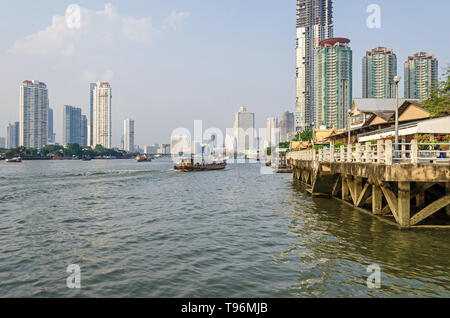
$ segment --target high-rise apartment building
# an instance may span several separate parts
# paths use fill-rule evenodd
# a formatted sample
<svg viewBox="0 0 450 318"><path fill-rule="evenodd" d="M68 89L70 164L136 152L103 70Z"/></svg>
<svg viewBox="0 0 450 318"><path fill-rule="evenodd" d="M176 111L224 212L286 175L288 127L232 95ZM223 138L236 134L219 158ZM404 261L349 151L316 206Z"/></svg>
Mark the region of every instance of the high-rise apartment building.
<svg viewBox="0 0 450 318"><path fill-rule="evenodd" d="M94 147L97 145L100 145L106 148L111 148L112 126L112 90L110 84L105 82L97 82L93 90L93 110L92 137L92 141L91 146Z"/></svg>
<svg viewBox="0 0 450 318"><path fill-rule="evenodd" d="M20 143L20 123L18 122L13 123L15 124L9 124L7 127L7 138L6 143L7 141L6 147L9 148L14 148L19 147Z"/></svg>
<svg viewBox="0 0 450 318"><path fill-rule="evenodd" d="M267 125L266 132L267 133L266 140L266 147L271 147L276 146L279 142L279 138L278 119L275 117L268 117L266 121Z"/></svg>
<svg viewBox="0 0 450 318"><path fill-rule="evenodd" d="M81 120L81 146L86 147L88 144L88 132L89 134L88 127L88 122L87 117L86 115L82 115Z"/></svg>
<svg viewBox="0 0 450 318"><path fill-rule="evenodd" d="M130 119L126 119L125 121L124 119L124 150L128 152L134 152L135 148L134 150L134 120Z"/></svg>
<svg viewBox="0 0 450 318"><path fill-rule="evenodd" d="M237 152L244 152L248 151L254 147L254 137L256 137L254 132L255 128L255 114L248 112L245 106L241 106L239 112L235 113L234 130L234 136L236 144L236 148Z"/></svg>
<svg viewBox="0 0 450 318"><path fill-rule="evenodd" d="M280 142L285 142L289 141L289 136L293 134L295 131L295 118L294 113L291 113L287 111L283 113L281 121L279 123Z"/></svg>
<svg viewBox="0 0 450 318"><path fill-rule="evenodd" d="M0 148L4 149L5 147L6 149L6 138L2 137L0 137Z"/></svg>
<svg viewBox="0 0 450 318"><path fill-rule="evenodd" d="M54 122L53 109L49 107L48 112L48 142L49 144L53 144L55 143L55 139L54 126Z"/></svg>
<svg viewBox="0 0 450 318"><path fill-rule="evenodd" d="M433 89L438 87L438 60L431 54L424 52L419 52L413 55L415 56L410 56L404 65L404 76L405 98L412 99L419 99L424 100L428 98Z"/></svg>
<svg viewBox="0 0 450 318"><path fill-rule="evenodd" d="M94 108L94 88L96 87L96 83L90 83L90 110L88 128L88 145L91 146L96 146L94 145L93 144L93 130L94 114L93 116Z"/></svg>
<svg viewBox="0 0 450 318"><path fill-rule="evenodd" d="M389 50L383 47L377 47L370 51L366 52L366 54L363 58L362 65L362 82L363 90L362 94L363 98L396 98L396 92L394 78L397 74L397 58L392 49Z"/></svg>
<svg viewBox="0 0 450 318"><path fill-rule="evenodd" d="M352 51L349 46L350 40L343 38L331 38L320 42L320 46L316 49L315 64L315 90L314 88L315 95L314 126L317 128L324 126L331 128L342 129L347 127L348 117L348 112L352 104Z"/></svg>
<svg viewBox="0 0 450 318"><path fill-rule="evenodd" d="M72 143L77 143L82 146L82 112L81 108L77 108L69 105L65 105L63 111L63 145L66 146Z"/></svg>
<svg viewBox="0 0 450 318"><path fill-rule="evenodd" d="M49 106L48 91L46 84L37 80L29 81L28 80L23 82L20 88L20 146L23 146L27 148L40 148L44 146L48 143L48 110Z"/></svg>
<svg viewBox="0 0 450 318"><path fill-rule="evenodd" d="M309 130L311 127L314 116L314 55L314 50L318 47L321 40L333 37L332 0L297 0L297 20L296 43L296 103L295 124L298 131Z"/></svg>

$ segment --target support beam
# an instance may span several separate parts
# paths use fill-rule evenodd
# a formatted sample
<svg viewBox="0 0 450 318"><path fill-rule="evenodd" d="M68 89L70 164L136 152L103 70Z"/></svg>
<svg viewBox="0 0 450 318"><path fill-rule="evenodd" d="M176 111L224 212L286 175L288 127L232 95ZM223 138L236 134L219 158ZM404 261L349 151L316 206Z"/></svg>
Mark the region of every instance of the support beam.
<svg viewBox="0 0 450 318"><path fill-rule="evenodd" d="M384 184L384 185L381 186L381 189L385 197L389 207L397 222L398 223L400 224L400 220L398 214L398 202L397 198L394 193L388 186Z"/></svg>
<svg viewBox="0 0 450 318"><path fill-rule="evenodd" d="M346 179L347 186L350 192L351 198L353 202L354 205L356 205L357 197L356 198L355 188L355 184L354 186L355 181L353 181L349 178Z"/></svg>
<svg viewBox="0 0 450 318"><path fill-rule="evenodd" d="M398 182L398 216L400 221L400 225L402 228L406 228L410 227L410 182Z"/></svg>
<svg viewBox="0 0 450 318"><path fill-rule="evenodd" d="M450 195L447 195L437 200L426 207L411 218L410 223L411 225L415 225L445 207L449 205L450 203Z"/></svg>
<svg viewBox="0 0 450 318"><path fill-rule="evenodd" d="M339 189L343 187L341 185L342 181L342 177L339 175L334 186L332 191L332 195L333 197L337 197L339 194Z"/></svg>
<svg viewBox="0 0 450 318"><path fill-rule="evenodd" d="M382 196L382 192L380 187L376 185L372 185L372 212L376 215L381 215L382 213L382 201L383 197Z"/></svg>
<svg viewBox="0 0 450 318"><path fill-rule="evenodd" d="M371 184L367 183L366 184L360 194L355 205L358 207L362 207L366 201L367 199L370 195L371 194L370 185Z"/></svg>
<svg viewBox="0 0 450 318"><path fill-rule="evenodd" d="M349 196L349 189L347 183L347 176L342 176L342 183L341 181L342 186L341 190L342 200L347 201L349 201L350 197Z"/></svg>

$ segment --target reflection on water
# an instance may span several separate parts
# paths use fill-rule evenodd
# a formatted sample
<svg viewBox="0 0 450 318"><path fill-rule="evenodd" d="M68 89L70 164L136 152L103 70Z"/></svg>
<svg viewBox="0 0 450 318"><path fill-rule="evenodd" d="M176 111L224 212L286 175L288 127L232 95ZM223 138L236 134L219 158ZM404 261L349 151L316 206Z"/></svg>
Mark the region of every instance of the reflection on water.
<svg viewBox="0 0 450 318"><path fill-rule="evenodd" d="M448 271L450 255L449 232L442 230L400 231L337 201L310 197L289 175L261 175L259 164L231 165L225 171L191 174L173 172L171 161L157 160L150 163L137 164L133 161L92 161L23 162L20 166L0 163L0 215L2 219L0 226L0 295L4 297L66 297L71 296L104 297L331 297L450 296ZM82 289L76 291L66 288L66 269L69 264L79 264L82 272ZM366 267L378 263L381 267L381 290L368 290Z"/></svg>

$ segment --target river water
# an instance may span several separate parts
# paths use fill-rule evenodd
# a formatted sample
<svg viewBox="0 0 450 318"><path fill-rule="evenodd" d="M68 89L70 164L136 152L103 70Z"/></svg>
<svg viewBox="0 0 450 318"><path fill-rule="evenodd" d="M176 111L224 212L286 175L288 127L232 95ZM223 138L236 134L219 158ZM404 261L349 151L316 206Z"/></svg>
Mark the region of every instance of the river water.
<svg viewBox="0 0 450 318"><path fill-rule="evenodd" d="M450 297L450 232L445 230L400 231L337 201L309 197L290 174L270 175L261 174L259 164L232 164L224 171L197 173L181 173L173 171L171 160L156 160L150 163L137 163L131 160L89 161L37 161L18 164L0 163L0 297L414 297ZM66 282L69 275L66 271L69 264L78 264L81 270L81 289L68 289ZM381 270L381 288L369 289L367 285L367 266L377 264Z"/></svg>

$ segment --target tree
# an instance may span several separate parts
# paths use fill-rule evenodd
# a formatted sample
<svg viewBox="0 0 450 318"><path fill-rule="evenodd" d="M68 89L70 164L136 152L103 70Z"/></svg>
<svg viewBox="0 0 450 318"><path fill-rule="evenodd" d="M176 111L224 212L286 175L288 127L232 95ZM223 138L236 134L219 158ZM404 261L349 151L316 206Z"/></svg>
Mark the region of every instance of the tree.
<svg viewBox="0 0 450 318"><path fill-rule="evenodd" d="M450 67L449 65L445 76L447 80L442 80L439 84L437 88L432 89L430 96L427 100L423 102L423 106L430 112L432 118L440 117L450 115Z"/></svg>
<svg viewBox="0 0 450 318"><path fill-rule="evenodd" d="M311 141L313 137L313 132L310 130L306 130L302 132L301 131L299 138L300 136L300 140L306 142Z"/></svg>
<svg viewBox="0 0 450 318"><path fill-rule="evenodd" d="M78 143L71 143L70 145L69 143L66 149L64 149L64 156L67 157L74 157L72 156L78 157L78 158L82 156L82 149Z"/></svg>

